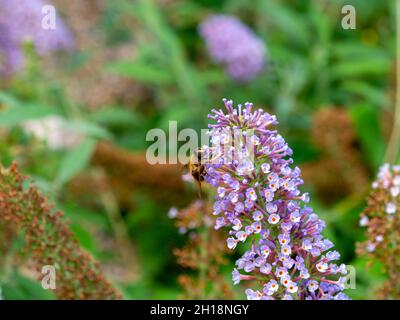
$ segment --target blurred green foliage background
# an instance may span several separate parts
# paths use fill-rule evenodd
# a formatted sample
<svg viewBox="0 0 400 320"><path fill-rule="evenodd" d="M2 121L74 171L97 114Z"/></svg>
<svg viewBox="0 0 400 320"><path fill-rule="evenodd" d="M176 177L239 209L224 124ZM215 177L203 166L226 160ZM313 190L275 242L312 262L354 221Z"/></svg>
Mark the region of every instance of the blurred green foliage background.
<svg viewBox="0 0 400 320"><path fill-rule="evenodd" d="M355 242L363 240L363 231L358 225L359 215L364 207L369 185L383 160L393 112L395 77L395 11L393 1L287 0L160 0L68 1L54 0L57 11L74 34L77 49L72 53L38 57L32 44L27 43L23 48L26 59L25 68L13 76L0 78L0 161L6 166L16 159L20 166L66 215L80 244L100 262L105 273L123 293L126 299L176 299L182 292L176 277L189 271L177 265L173 249L184 245L188 236L180 234L167 213L171 207L182 207L197 195L190 185L185 186L187 192L181 195L163 186L164 200L156 200L142 184L125 187L124 201L120 201L122 189L102 187L92 183L90 188L79 188L79 181L101 177L104 173L94 158L103 156L96 146L101 141L107 141L120 150L143 155L150 142L146 142L146 133L153 128L168 129L169 120L177 120L179 128L205 129L209 109L221 105L221 98L226 97L238 103L250 101L276 115L280 123L279 130L293 148L296 164L305 169L305 186L311 194L313 208L327 223L326 234L335 243L344 263L355 266L357 273L356 289L346 291L349 296L356 299L373 298L373 291L383 279L380 266L376 265L369 270L364 259L355 255ZM198 34L197 27L204 18L215 13L234 15L253 29L265 42L268 49L268 65L254 81L247 84L234 83L207 55L204 43ZM63 117L69 131L85 137L71 149L52 149L44 142L22 129L27 120L43 118L50 115ZM43 299L54 298L51 292L43 290L21 266L16 265L1 272L0 283L4 299ZM354 30L343 30L341 7L351 3L356 9L358 27ZM336 131L330 127L330 116L322 128L315 123L323 110L344 114L345 121L336 123ZM330 144L318 144L317 138L330 130L337 136L337 150ZM340 148L340 133L350 131L352 146ZM223 270L222 276L229 281L234 258ZM245 298L241 288L235 288L235 298ZM329 188L321 188L316 179L322 177ZM158 181L151 170L146 170L150 181ZM351 188L344 188L349 179L354 183ZM354 152L356 161L346 165ZM107 165L118 169L120 163L116 162ZM358 180L360 170L364 177Z"/></svg>

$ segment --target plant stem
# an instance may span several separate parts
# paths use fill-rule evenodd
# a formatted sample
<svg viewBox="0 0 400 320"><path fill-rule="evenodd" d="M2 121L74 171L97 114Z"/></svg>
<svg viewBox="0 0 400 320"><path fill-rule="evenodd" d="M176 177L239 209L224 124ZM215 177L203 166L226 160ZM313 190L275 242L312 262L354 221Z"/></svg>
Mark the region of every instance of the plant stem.
<svg viewBox="0 0 400 320"><path fill-rule="evenodd" d="M100 188L99 195L100 200L104 208L110 223L116 239L123 260L130 268L129 277L137 278L139 272L138 272L137 268L132 269L132 266L137 266L137 259L136 252L135 248L131 242L125 223L120 213L119 205L112 191L107 186L104 188ZM93 173L94 179L100 183L106 179L105 172L101 169L96 169Z"/></svg>
<svg viewBox="0 0 400 320"><path fill-rule="evenodd" d="M385 157L385 162L393 164L396 162L397 157L399 153L400 145L400 0L396 0L396 86L395 109L394 120L393 127L387 149Z"/></svg>
<svg viewBox="0 0 400 320"><path fill-rule="evenodd" d="M199 273L199 279L200 287L203 288L203 295L202 299L206 299L207 295L206 291L207 289L207 268L208 270L207 263L207 248L205 248L205 246L208 242L209 238L209 234L210 228L203 226L201 231L200 232L200 236L203 242L199 249L200 251ZM203 210L202 213L204 213Z"/></svg>

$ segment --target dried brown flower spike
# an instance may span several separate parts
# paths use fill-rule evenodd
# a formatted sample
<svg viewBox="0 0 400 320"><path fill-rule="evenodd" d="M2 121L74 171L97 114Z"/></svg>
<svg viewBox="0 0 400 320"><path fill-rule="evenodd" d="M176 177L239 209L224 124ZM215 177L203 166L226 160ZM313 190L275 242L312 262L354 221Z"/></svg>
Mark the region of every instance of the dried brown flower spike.
<svg viewBox="0 0 400 320"><path fill-rule="evenodd" d="M388 278L378 292L378 297L386 299L400 299L400 198L400 166L392 166L385 164L380 169L377 180L372 185L373 189L368 199L368 206L361 215L360 225L367 228L367 241L358 244L357 251L358 255L367 255L371 265L375 260L383 264L384 271Z"/></svg>
<svg viewBox="0 0 400 320"><path fill-rule="evenodd" d="M15 238L23 233L25 237L25 244L23 252L19 252L22 258L30 258L34 265L34 272L39 272L44 265L52 265L56 267L56 285L55 294L60 299L121 299L121 295L102 274L98 265L89 254L82 250L68 226L63 217L63 213L54 209L36 187L32 186L26 188L22 185L26 179L19 173L17 166L13 164L9 169L0 168L0 223L5 226L8 232L12 231Z"/></svg>
<svg viewBox="0 0 400 320"><path fill-rule="evenodd" d="M224 238L222 234L213 229L214 221L212 214L212 209L210 203L206 201L197 200L184 209L179 211L173 207L170 211L169 216L176 219L176 224L181 233L187 233L189 237L187 244L182 249L175 249L174 253L177 257L178 264L185 268L193 269L193 275L183 275L179 276L178 280L184 291L182 298L189 299L228 299L233 297L231 286L221 274L221 267L229 262L226 258L227 249Z"/></svg>

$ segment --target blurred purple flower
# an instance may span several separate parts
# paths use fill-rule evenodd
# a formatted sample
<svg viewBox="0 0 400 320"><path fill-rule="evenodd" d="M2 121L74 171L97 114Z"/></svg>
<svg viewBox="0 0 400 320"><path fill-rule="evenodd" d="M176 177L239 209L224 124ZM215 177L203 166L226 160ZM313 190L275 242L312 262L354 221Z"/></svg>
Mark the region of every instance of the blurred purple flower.
<svg viewBox="0 0 400 320"><path fill-rule="evenodd" d="M264 42L256 36L252 30L235 17L223 15L215 15L203 21L199 27L199 33L205 41L210 56L216 63L220 63L224 65L227 72L233 80L240 82L247 82L253 79L264 67L266 59L266 48Z"/></svg>
<svg viewBox="0 0 400 320"><path fill-rule="evenodd" d="M346 268L344 264L338 265L332 262L340 258L339 252L332 250L334 244L322 236L326 224L314 213L312 208L305 204L309 201L307 194L302 194L299 188L303 183L300 169L292 166L292 151L281 135L269 128L278 123L276 117L265 112L261 109L253 111L253 104L249 102L234 109L232 101L223 100L228 113L214 109L209 117L216 122L209 125L213 146L204 148L205 154L211 160L206 163L207 170L206 181L218 190L214 207L214 215L222 215L217 227L226 226L231 228L227 242L229 248L234 250L238 243L248 241L251 245L244 255L236 261L236 268L232 274L234 283L244 280L255 280L263 286L256 291L249 289L245 291L249 299L311 299L315 300L336 299L348 299L342 292L346 279ZM240 163L247 160L252 153L253 168L244 174L240 168ZM234 161L226 162L226 155L233 150L236 154ZM230 144L232 140L239 141L234 145ZM252 143L247 144L245 139ZM232 139L227 138L228 134Z"/></svg>
<svg viewBox="0 0 400 320"><path fill-rule="evenodd" d="M24 59L21 46L26 41L31 41L34 45L37 52L40 56L53 52L63 50L72 50L74 45L73 36L69 30L60 18L56 16L56 29L46 29L42 27L42 21L46 14L42 12L43 7L50 4L42 0L0 0L0 72L8 74L14 73L23 67Z"/></svg>

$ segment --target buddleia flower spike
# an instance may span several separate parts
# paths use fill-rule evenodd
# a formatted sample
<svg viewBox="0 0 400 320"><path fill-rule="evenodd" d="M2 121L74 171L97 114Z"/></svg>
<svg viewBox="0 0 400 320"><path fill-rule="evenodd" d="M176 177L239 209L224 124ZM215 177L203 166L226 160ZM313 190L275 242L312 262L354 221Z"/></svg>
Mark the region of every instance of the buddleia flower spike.
<svg viewBox="0 0 400 320"><path fill-rule="evenodd" d="M278 124L276 117L265 112L261 109L254 111L252 102L234 108L233 102L223 99L227 112L213 109L209 118L215 121L209 125L212 146L205 149L217 159L208 163L206 181L216 189L217 193L213 208L213 214L218 216L215 228L226 227L230 229L226 245L232 250L242 243L246 243L249 248L237 262L232 274L235 285L242 281L252 280L259 286L245 290L248 299L295 299L304 300L348 299L344 293L346 268L344 264L338 265L333 262L341 257L333 248L333 243L321 235L326 225L308 205L309 197L307 193L301 193L299 187L303 184L300 168L293 166L292 151L281 135L271 127Z"/></svg>

